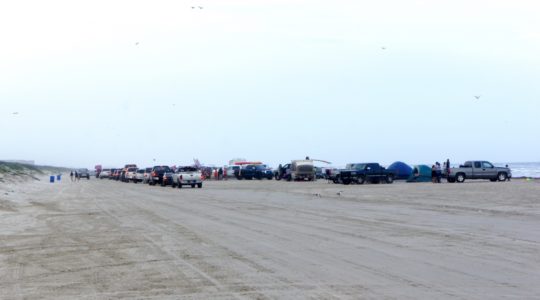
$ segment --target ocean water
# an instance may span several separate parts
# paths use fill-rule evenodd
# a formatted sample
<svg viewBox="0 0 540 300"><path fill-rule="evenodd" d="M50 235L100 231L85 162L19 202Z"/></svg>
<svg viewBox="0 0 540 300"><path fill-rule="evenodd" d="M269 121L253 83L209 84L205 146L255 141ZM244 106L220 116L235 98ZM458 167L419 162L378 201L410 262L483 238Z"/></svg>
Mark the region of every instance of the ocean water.
<svg viewBox="0 0 540 300"><path fill-rule="evenodd" d="M499 166L504 167L506 164L510 168L512 172L512 176L515 178L520 177L525 177L540 178L540 162L517 163L513 163L509 162L511 163L494 163L495 166Z"/></svg>

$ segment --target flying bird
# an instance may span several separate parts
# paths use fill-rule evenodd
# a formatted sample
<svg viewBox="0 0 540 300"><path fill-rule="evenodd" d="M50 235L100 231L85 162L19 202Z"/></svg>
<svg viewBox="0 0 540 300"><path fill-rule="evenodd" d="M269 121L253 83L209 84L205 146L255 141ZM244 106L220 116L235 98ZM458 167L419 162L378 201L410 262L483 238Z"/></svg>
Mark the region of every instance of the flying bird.
<svg viewBox="0 0 540 300"><path fill-rule="evenodd" d="M477 100L481 98L481 95L476 95L474 96Z"/></svg>
<svg viewBox="0 0 540 300"><path fill-rule="evenodd" d="M136 41L135 46L138 46L139 44L139 42L137 42Z"/></svg>
<svg viewBox="0 0 540 300"><path fill-rule="evenodd" d="M386 50L386 47L381 47L382 50Z"/></svg>
<svg viewBox="0 0 540 300"><path fill-rule="evenodd" d="M20 113L18 112L13 112L13 115L18 115Z"/></svg>

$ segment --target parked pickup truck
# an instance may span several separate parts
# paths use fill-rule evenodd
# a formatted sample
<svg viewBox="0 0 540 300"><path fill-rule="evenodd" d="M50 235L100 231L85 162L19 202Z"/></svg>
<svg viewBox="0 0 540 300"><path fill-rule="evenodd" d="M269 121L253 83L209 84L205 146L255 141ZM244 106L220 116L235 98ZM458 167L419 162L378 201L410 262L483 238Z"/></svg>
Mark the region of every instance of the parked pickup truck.
<svg viewBox="0 0 540 300"><path fill-rule="evenodd" d="M374 183L379 183L384 180L385 182L390 184L394 182L395 174L391 171L387 170L378 163L355 163L353 164L348 164L346 169L340 170L337 181L346 185L353 183L363 184L367 181Z"/></svg>
<svg viewBox="0 0 540 300"><path fill-rule="evenodd" d="M237 174L236 178L240 180L245 179L249 180L254 179L259 179L257 180L266 179L272 180L274 176L273 172L269 169L268 169L266 165L246 165L241 168Z"/></svg>
<svg viewBox="0 0 540 300"><path fill-rule="evenodd" d="M148 182L150 186L151 185L162 184L163 182L163 177L164 173L168 172L172 172L168 166L154 166L152 169Z"/></svg>
<svg viewBox="0 0 540 300"><path fill-rule="evenodd" d="M172 182L171 184L174 189L176 187L181 188L185 185L190 185L193 189L196 185L198 188L202 188L202 172L195 167L191 167L179 167L176 172L172 176Z"/></svg>
<svg viewBox="0 0 540 300"><path fill-rule="evenodd" d="M450 168L444 171L443 175L446 177L448 182L457 182L461 183L468 179L485 179L489 180L493 182L500 181L505 181L512 177L511 170L505 167L496 167L491 163L487 161L468 161L461 165L457 168Z"/></svg>

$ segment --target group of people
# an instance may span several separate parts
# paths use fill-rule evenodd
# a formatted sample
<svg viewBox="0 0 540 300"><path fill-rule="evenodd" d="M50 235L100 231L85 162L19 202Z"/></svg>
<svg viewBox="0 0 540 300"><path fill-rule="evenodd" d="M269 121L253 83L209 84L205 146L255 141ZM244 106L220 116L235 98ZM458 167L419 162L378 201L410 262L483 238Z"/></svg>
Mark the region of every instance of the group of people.
<svg viewBox="0 0 540 300"><path fill-rule="evenodd" d="M222 180L227 178L227 170L223 168L202 168L201 171L204 178L207 179Z"/></svg>
<svg viewBox="0 0 540 300"><path fill-rule="evenodd" d="M223 168L213 169L213 178L217 180L223 180L225 178L226 180L226 169Z"/></svg>
<svg viewBox="0 0 540 300"><path fill-rule="evenodd" d="M70 178L72 182L75 181L79 181L80 179L80 174L76 171L71 171L70 176Z"/></svg>
<svg viewBox="0 0 540 300"><path fill-rule="evenodd" d="M442 171L441 164L438 162L437 162L433 165L432 164L431 173L432 182L435 183L441 183L442 175ZM446 162L444 162L444 169L447 169L448 167L446 164Z"/></svg>

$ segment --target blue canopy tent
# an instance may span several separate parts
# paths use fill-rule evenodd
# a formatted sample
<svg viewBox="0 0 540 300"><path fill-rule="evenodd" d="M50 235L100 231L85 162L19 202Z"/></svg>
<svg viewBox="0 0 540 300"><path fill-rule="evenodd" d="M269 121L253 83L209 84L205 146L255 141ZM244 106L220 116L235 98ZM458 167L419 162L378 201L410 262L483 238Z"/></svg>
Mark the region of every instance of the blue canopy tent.
<svg viewBox="0 0 540 300"><path fill-rule="evenodd" d="M431 174L431 169L429 166L425 165L414 165L413 168L412 174L410 176L407 180L407 182L430 182L432 181Z"/></svg>
<svg viewBox="0 0 540 300"><path fill-rule="evenodd" d="M393 172L394 172L396 181L397 180L408 180L413 172L413 168L412 168L408 165L402 162L398 161L393 163L387 168L387 169Z"/></svg>

